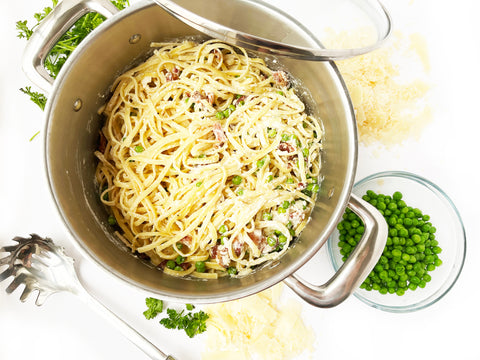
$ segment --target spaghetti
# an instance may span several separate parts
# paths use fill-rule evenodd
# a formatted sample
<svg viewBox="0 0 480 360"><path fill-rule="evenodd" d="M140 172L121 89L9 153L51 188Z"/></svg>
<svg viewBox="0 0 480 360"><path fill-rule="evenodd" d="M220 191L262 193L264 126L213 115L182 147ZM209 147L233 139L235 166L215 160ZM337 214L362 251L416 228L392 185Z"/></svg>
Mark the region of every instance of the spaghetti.
<svg viewBox="0 0 480 360"><path fill-rule="evenodd" d="M249 57L244 49L232 47L217 40L211 40L200 44L189 41L174 43L153 43L154 53L148 60L118 77L112 87L112 96L102 110L107 119L101 133L101 145L95 154L99 160L96 175L102 201L112 212L112 221L121 229L116 234L134 251L147 255L152 263L159 266L169 275L211 278L226 275L245 275L257 265L281 256L306 225L319 187L322 130L318 120L306 114L304 105L293 91L287 72L270 70L262 59Z"/></svg>

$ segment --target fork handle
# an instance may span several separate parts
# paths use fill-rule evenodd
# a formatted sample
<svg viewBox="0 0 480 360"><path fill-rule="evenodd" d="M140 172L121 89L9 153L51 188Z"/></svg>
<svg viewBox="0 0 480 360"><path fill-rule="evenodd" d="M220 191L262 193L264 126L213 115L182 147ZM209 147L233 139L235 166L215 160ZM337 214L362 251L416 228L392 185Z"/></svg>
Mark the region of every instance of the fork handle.
<svg viewBox="0 0 480 360"><path fill-rule="evenodd" d="M173 356L167 355L148 340L137 331L120 318L84 289L83 287L77 294L98 313L108 320L129 340L153 360L176 360Z"/></svg>

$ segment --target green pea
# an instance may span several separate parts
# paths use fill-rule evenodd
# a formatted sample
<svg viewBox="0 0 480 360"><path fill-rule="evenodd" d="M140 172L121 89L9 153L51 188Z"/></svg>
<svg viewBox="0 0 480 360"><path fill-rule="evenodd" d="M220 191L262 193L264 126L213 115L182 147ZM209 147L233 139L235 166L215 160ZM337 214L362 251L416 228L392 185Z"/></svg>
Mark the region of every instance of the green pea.
<svg viewBox="0 0 480 360"><path fill-rule="evenodd" d="M267 244L272 247L275 247L277 245L277 241L274 237L268 236L267 239Z"/></svg>
<svg viewBox="0 0 480 360"><path fill-rule="evenodd" d="M265 162L265 158L264 158L260 160L258 160L256 164L258 169L262 168L264 166Z"/></svg>
<svg viewBox="0 0 480 360"><path fill-rule="evenodd" d="M239 185L241 184L243 179L242 178L241 176L237 175L235 175L232 179L232 183L235 185Z"/></svg>
<svg viewBox="0 0 480 360"><path fill-rule="evenodd" d="M403 196L401 192L397 191L395 193L394 191L392 198L396 201L397 201L401 200Z"/></svg>
<svg viewBox="0 0 480 360"><path fill-rule="evenodd" d="M202 273L206 271L206 265L204 261L197 261L195 264L195 268L197 272Z"/></svg>
<svg viewBox="0 0 480 360"><path fill-rule="evenodd" d="M290 202L286 200L281 204L282 209L283 208L286 209L290 206Z"/></svg>
<svg viewBox="0 0 480 360"><path fill-rule="evenodd" d="M138 145L134 147L135 152L140 153L144 151L144 150L143 146L139 145Z"/></svg>
<svg viewBox="0 0 480 360"><path fill-rule="evenodd" d="M235 267L231 266L233 267L229 267L227 270L228 274L232 275L236 275L238 272L238 271Z"/></svg>
<svg viewBox="0 0 480 360"><path fill-rule="evenodd" d="M168 260L166 264L166 265L169 269L174 270L174 269L176 266L176 265L175 261L171 260Z"/></svg>
<svg viewBox="0 0 480 360"><path fill-rule="evenodd" d="M263 220L271 220L273 219L273 215L270 213L264 213L263 216Z"/></svg>
<svg viewBox="0 0 480 360"><path fill-rule="evenodd" d="M108 218L108 221L109 225L113 226L117 224L116 218L112 215L111 214Z"/></svg>

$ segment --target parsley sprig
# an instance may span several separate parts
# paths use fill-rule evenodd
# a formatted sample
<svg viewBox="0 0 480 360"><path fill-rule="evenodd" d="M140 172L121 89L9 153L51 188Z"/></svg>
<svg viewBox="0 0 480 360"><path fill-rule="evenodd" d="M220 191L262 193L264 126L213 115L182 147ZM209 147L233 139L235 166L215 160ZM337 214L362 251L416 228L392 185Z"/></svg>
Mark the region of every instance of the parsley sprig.
<svg viewBox="0 0 480 360"><path fill-rule="evenodd" d="M143 312L145 318L149 320L154 318L160 313L163 311L163 301L155 298L149 297L150 298L146 298L146 304L148 308L147 310Z"/></svg>
<svg viewBox="0 0 480 360"><path fill-rule="evenodd" d="M22 88L19 90L29 96L31 101L32 101L36 104L42 109L40 110L44 110L47 99L45 95L41 93L34 91L32 91L30 86L26 86L28 87Z"/></svg>
<svg viewBox="0 0 480 360"><path fill-rule="evenodd" d="M74 50L87 35L105 20L105 17L97 13L88 13L79 19L61 38L58 42L51 50L45 60L45 68L52 77L56 78L62 67L68 58ZM27 20L16 21L17 37L29 40L35 30L43 20L53 9L58 4L59 0L52 0L52 6L47 6L41 11L34 14L35 23L31 27ZM24 93L27 94L34 103L44 110L47 99L45 95L31 90L31 86L19 89ZM130 5L128 0L110 0L120 11Z"/></svg>
<svg viewBox="0 0 480 360"><path fill-rule="evenodd" d="M168 318L163 318L159 323L169 329L173 329L184 330L187 335L191 338L198 334L206 331L206 320L210 317L204 311L194 312L196 313L189 312L184 315L184 310L179 312L174 309L167 309Z"/></svg>
<svg viewBox="0 0 480 360"><path fill-rule="evenodd" d="M206 322L209 317L205 311L191 312L196 308L191 304L186 304L187 314L184 310L178 311L169 307L166 311L168 315L160 320L160 324L161 324L168 329L173 329L184 330L187 335L191 338L198 334L203 333L206 329ZM143 313L146 319L153 319L160 313L163 311L163 301L152 297L146 299L147 310Z"/></svg>

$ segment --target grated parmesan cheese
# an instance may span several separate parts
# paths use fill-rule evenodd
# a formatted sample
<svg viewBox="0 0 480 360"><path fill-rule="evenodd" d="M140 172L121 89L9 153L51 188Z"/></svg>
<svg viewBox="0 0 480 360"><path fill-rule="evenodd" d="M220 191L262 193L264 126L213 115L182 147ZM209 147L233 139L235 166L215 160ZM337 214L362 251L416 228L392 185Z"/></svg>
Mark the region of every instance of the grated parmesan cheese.
<svg viewBox="0 0 480 360"><path fill-rule="evenodd" d="M425 77L430 70L430 66L424 38L419 34L412 34L408 37L396 31L389 43L376 51L349 59L338 61L336 63L349 91L354 108L361 142L368 145L374 142L379 142L386 146L400 143L410 137L418 137L425 126L431 119L432 115L427 100L427 96L431 86ZM338 34L332 31L328 38L328 46L340 48L346 48L356 46L364 42L367 37L360 31L355 35L343 33Z"/></svg>
<svg viewBox="0 0 480 360"><path fill-rule="evenodd" d="M216 360L249 360L253 359L280 360L292 359L301 354L306 350L313 351L314 333L312 329L305 326L301 316L301 306L298 302L291 299L285 304L280 304L279 300L282 290L282 285L278 285L258 294L242 299L208 306L204 310L210 315L207 324L207 334L206 349L201 359Z"/></svg>

